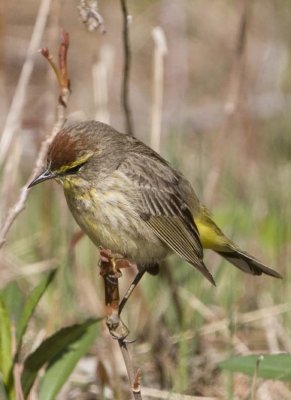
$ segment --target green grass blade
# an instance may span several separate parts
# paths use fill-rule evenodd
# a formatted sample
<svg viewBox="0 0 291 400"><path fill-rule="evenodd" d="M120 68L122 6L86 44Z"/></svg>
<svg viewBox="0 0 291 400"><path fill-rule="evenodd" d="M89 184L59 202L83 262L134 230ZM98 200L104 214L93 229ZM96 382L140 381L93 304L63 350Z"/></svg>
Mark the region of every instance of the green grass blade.
<svg viewBox="0 0 291 400"><path fill-rule="evenodd" d="M36 307L42 296L45 292L47 288L52 281L56 273L56 270L53 270L41 281L39 285L35 287L29 296L24 306L23 312L18 326L16 335L17 343L17 355L21 347L23 337L25 333L30 319Z"/></svg>
<svg viewBox="0 0 291 400"><path fill-rule="evenodd" d="M100 321L100 319L91 319L83 323L64 328L60 330L42 342L40 346L31 354L26 359L24 363L24 367L21 379L24 396L27 397L32 386L36 378L38 371L47 363L49 363L63 355L66 350L83 336L87 332L90 327Z"/></svg>
<svg viewBox="0 0 291 400"><path fill-rule="evenodd" d="M11 370L12 362L12 355L11 332L11 328L7 310L4 304L2 299L0 299L0 369L2 374L2 378L5 385L7 385L9 378Z"/></svg>
<svg viewBox="0 0 291 400"><path fill-rule="evenodd" d="M47 368L46 372L41 382L39 396L39 400L54 400L78 362L86 353L90 347L95 341L99 331L97 323L89 326L82 336L70 345L65 347L62 352L57 355L50 363Z"/></svg>
<svg viewBox="0 0 291 400"><path fill-rule="evenodd" d="M253 376L256 372L258 377L267 379L284 380L291 380L291 354L282 353L280 354L264 355L260 362L258 368L257 365L258 355L237 356L226 360L220 364L221 368L234 372L238 372Z"/></svg>
<svg viewBox="0 0 291 400"><path fill-rule="evenodd" d="M0 297L0 369L3 383L7 392L9 396L9 399L13 400L15 397L13 386L13 378L12 369L13 361L12 348L11 327L7 309L6 308L2 299Z"/></svg>
<svg viewBox="0 0 291 400"><path fill-rule="evenodd" d="M20 320L23 311L24 297L22 292L17 282L15 281L11 281L13 282L8 283L1 291L0 295L4 303L11 321L15 322Z"/></svg>

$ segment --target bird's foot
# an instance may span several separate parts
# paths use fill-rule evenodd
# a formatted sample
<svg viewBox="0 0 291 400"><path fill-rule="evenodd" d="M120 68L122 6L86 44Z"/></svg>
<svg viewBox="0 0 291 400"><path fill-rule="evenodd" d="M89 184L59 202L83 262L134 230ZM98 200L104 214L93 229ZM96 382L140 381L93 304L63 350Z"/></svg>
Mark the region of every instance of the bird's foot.
<svg viewBox="0 0 291 400"><path fill-rule="evenodd" d="M114 275L114 277L119 278L123 275L122 274L121 269L135 266L136 265L132 263L119 254L112 254L111 250L102 248L101 250L100 248L100 263L102 264L102 268L100 274L103 275Z"/></svg>
<svg viewBox="0 0 291 400"><path fill-rule="evenodd" d="M123 340L128 336L129 332L128 328L127 327L120 318L119 314L120 313L116 312L113 313L107 317L106 324L110 333L113 338L119 340Z"/></svg>
<svg viewBox="0 0 291 400"><path fill-rule="evenodd" d="M100 249L100 274L103 278L105 283L105 302L107 309L107 317L106 324L111 335L114 338L125 343L125 338L129 335L129 330L120 318L120 314L130 294L135 286L135 281L120 303L118 279L122 276L121 269L136 266L119 254L112 254L111 250L104 249ZM138 274L143 274L145 270Z"/></svg>

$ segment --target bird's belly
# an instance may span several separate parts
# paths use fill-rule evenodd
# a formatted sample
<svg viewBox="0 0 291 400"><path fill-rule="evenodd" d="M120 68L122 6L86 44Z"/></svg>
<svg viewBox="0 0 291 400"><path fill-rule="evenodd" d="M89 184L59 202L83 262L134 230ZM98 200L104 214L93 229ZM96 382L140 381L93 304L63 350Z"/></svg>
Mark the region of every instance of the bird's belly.
<svg viewBox="0 0 291 400"><path fill-rule="evenodd" d="M127 197L123 195L120 191L88 189L82 192L71 187L68 190L64 184L65 195L70 209L76 221L82 229L96 245L110 250L114 253L120 254L138 264L145 265L160 261L171 251L155 234L144 222L134 210Z"/></svg>

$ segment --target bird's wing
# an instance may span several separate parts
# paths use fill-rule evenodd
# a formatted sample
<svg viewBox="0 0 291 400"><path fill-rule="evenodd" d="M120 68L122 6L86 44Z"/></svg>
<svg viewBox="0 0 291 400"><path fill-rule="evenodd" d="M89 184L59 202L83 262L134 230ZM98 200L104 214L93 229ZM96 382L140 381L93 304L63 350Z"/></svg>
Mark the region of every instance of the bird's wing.
<svg viewBox="0 0 291 400"><path fill-rule="evenodd" d="M212 284L215 284L214 279L203 263L203 251L198 230L194 221L190 208L183 198L179 186L184 178L180 175L155 153L153 153L154 157L144 154L131 153L118 168L131 182L136 191L134 206L139 215L163 242L164 242L175 252L198 269Z"/></svg>

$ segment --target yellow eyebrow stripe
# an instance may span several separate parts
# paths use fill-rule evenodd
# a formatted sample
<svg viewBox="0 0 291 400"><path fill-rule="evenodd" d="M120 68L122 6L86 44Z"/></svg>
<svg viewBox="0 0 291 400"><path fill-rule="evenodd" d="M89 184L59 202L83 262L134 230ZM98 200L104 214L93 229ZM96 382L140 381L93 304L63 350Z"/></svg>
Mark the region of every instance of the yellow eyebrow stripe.
<svg viewBox="0 0 291 400"><path fill-rule="evenodd" d="M58 170L54 171L58 174L62 174L71 169L80 165L84 163L90 158L91 158L94 153L93 152L89 152L91 153L88 153L84 156L68 164L61 166Z"/></svg>

